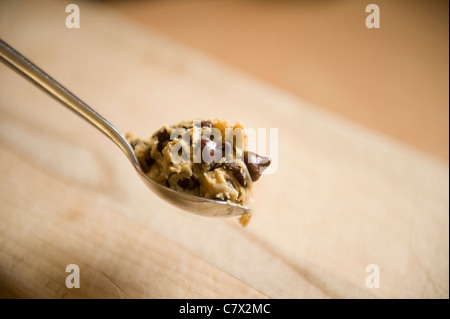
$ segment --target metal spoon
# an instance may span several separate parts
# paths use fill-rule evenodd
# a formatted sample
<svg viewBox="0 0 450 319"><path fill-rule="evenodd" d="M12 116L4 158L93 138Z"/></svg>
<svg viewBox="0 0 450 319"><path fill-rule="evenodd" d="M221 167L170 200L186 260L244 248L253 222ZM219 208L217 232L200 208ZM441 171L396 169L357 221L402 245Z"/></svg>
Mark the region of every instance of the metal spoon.
<svg viewBox="0 0 450 319"><path fill-rule="evenodd" d="M125 154L133 165L140 177L149 188L163 199L177 207L195 214L206 216L216 216L221 217L241 215L249 210L249 208L236 205L220 201L198 197L175 191L152 180L144 173L135 155L133 148L119 131L99 114L30 61L6 43L0 39L0 60L8 66L20 74L47 93L59 102L93 125L113 141Z"/></svg>

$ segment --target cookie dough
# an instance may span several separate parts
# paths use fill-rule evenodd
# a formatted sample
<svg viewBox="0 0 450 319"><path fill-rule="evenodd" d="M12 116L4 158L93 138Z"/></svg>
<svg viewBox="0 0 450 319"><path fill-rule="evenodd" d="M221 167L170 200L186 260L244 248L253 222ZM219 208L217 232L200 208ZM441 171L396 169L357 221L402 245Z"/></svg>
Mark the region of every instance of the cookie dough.
<svg viewBox="0 0 450 319"><path fill-rule="evenodd" d="M207 120L183 121L175 125L165 125L148 139L142 139L131 133L126 133L126 138L132 146L143 170L152 179L175 190L197 196L216 200L225 201L248 207L252 206L253 196L252 192L253 182L257 181L266 167L270 166L270 158L257 155L247 149L248 138L243 124L239 122L232 125L226 120L217 119ZM246 225L250 219L250 214L246 213L240 217L241 224Z"/></svg>

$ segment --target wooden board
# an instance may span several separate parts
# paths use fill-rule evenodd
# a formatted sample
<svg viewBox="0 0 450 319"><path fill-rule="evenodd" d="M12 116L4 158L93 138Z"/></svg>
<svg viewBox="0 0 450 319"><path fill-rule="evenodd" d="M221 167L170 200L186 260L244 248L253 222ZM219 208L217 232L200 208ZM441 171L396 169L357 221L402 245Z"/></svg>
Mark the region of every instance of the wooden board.
<svg viewBox="0 0 450 319"><path fill-rule="evenodd" d="M275 174L263 176L256 186L256 213L249 226L243 229L235 219L205 218L176 209L158 198L147 189L119 149L93 128L31 85L5 66L0 66L0 297L88 298L448 298L449 268L448 165L375 132L320 110L296 97L259 81L149 30L140 29L100 4L79 2L82 9L81 29L66 29L65 2L9 2L0 4L0 36L93 107L123 132L131 130L142 136L150 135L163 124L201 117L219 117L241 121L253 128L278 128L278 169ZM80 267L80 288L67 289L65 283L69 263ZM380 272L380 288L367 288L366 265L378 264Z"/></svg>
<svg viewBox="0 0 450 319"><path fill-rule="evenodd" d="M365 24L367 3L355 0L327 1L258 1L224 0L205 1L186 0L182 1L106 1L120 13L138 23L140 27L154 29L268 82L291 92L313 103L315 107L320 107L379 131L448 162L449 158L449 62L448 1L402 0L376 0L380 14L380 28L368 29Z"/></svg>

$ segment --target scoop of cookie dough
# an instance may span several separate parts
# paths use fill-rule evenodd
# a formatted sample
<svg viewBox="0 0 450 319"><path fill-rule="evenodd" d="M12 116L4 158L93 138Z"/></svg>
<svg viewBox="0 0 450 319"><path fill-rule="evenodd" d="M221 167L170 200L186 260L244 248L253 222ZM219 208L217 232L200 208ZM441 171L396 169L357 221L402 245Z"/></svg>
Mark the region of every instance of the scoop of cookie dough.
<svg viewBox="0 0 450 319"><path fill-rule="evenodd" d="M217 200L225 201L248 207L252 206L253 196L252 192L253 182L257 181L263 172L270 164L270 158L257 155L247 150L248 140L245 129L242 123L238 122L231 126L228 121L217 119L213 120L206 120L184 121L172 126L166 125L156 132L148 139L142 139L131 133L126 133L126 138L132 146L143 170L150 178L177 191L183 192L196 196ZM240 217L241 224L245 226L250 220L250 213L246 213Z"/></svg>

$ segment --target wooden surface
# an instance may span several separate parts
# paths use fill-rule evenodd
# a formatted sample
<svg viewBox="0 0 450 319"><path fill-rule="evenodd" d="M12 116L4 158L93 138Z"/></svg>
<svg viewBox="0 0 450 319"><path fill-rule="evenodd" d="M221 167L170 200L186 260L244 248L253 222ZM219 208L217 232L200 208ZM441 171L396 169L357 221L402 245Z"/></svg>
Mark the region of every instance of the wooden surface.
<svg viewBox="0 0 450 319"><path fill-rule="evenodd" d="M243 121L249 127L276 127L279 131L278 171L274 174L263 176L256 186L256 213L249 226L243 229L235 219L211 219L189 214L166 204L147 189L119 149L93 128L4 66L0 65L0 295L9 298L355 298L448 298L449 268L448 163L368 128L332 114L293 95L261 81L151 30L134 24L104 4L79 2L82 12L82 27L77 30L65 29L65 2L10 2L0 4L0 37L15 47L78 95L123 132L131 130L142 136L150 135L164 123L199 117L219 117ZM66 268L70 263L80 266L80 289L65 288ZM365 284L368 264L378 264L380 271L380 288L367 288Z"/></svg>
<svg viewBox="0 0 450 319"><path fill-rule="evenodd" d="M423 0L379 0L375 2L380 8L380 29L366 29L365 22L367 4L358 0L322 1L257 1L241 0L125 1L103 0L125 16L143 27L149 27L209 54L216 58L314 103L314 105L350 119L447 161L449 152L449 90L449 35L448 0L427 1Z"/></svg>

